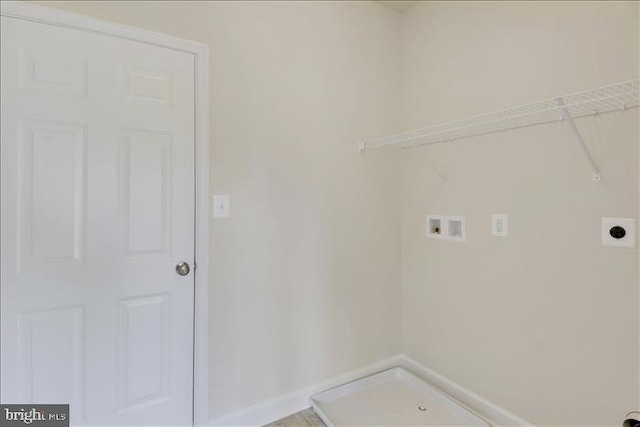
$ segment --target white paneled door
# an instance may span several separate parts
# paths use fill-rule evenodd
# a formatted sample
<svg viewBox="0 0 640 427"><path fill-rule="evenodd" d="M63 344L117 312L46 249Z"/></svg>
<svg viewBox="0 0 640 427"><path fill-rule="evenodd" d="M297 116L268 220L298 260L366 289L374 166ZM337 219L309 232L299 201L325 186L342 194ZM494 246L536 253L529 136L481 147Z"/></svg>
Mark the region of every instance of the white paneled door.
<svg viewBox="0 0 640 427"><path fill-rule="evenodd" d="M72 425L191 425L193 396L194 208L194 55L130 40L2 16L2 102L1 144L2 168L1 399L3 403L70 403ZM184 261L192 267L186 275L179 275L175 266Z"/></svg>

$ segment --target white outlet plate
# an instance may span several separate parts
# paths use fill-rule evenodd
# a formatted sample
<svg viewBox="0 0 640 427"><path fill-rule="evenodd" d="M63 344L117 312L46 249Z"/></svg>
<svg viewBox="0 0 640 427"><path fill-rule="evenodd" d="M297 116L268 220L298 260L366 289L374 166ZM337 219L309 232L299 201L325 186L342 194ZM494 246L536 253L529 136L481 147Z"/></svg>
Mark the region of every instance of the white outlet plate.
<svg viewBox="0 0 640 427"><path fill-rule="evenodd" d="M228 218L230 215L230 199L229 195L213 195L213 218Z"/></svg>
<svg viewBox="0 0 640 427"><path fill-rule="evenodd" d="M601 223L601 241L603 245L620 247L633 248L635 247L635 220L632 218L621 218L603 217ZM623 238L617 239L611 236L610 232L611 228L617 226L619 226L625 229L626 234Z"/></svg>
<svg viewBox="0 0 640 427"><path fill-rule="evenodd" d="M508 237L508 214L492 214L491 219L492 235L500 237Z"/></svg>

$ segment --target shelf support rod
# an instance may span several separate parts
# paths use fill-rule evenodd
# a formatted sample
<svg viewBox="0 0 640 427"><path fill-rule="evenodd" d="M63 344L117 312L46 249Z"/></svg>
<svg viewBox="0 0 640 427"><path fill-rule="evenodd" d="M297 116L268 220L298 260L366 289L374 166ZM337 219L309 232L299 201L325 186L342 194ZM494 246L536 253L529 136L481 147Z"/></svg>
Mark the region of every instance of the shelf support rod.
<svg viewBox="0 0 640 427"><path fill-rule="evenodd" d="M566 106L566 104L563 98L559 96L556 100L560 107L560 111L563 119L565 119L570 126L574 133L585 155L590 163L593 170L593 181L601 181L601 175L598 167L591 153L587 147L582 136L577 128L573 119Z"/></svg>
<svg viewBox="0 0 640 427"><path fill-rule="evenodd" d="M427 163L435 174L439 177L443 184L445 184L448 182L448 178L437 168L430 162L428 160Z"/></svg>

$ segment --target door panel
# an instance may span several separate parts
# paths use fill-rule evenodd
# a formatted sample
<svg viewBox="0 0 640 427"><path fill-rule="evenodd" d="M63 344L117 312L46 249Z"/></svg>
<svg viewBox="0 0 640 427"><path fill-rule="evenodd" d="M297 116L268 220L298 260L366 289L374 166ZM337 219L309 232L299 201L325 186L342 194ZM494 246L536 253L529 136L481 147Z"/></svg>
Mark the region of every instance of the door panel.
<svg viewBox="0 0 640 427"><path fill-rule="evenodd" d="M2 334L1 389L3 403L70 403L73 424L101 424L190 425L192 417L194 275L178 276L174 268L179 261L194 262L194 59L191 54L123 39L2 16Z"/></svg>
<svg viewBox="0 0 640 427"><path fill-rule="evenodd" d="M120 220L121 230L120 242L121 246L121 259L129 259L142 256L154 256L169 254L170 198L169 188L171 139L171 134L154 132L147 130L122 130L120 137L121 143L119 165L121 186L119 200L121 216Z"/></svg>
<svg viewBox="0 0 640 427"><path fill-rule="evenodd" d="M21 314L18 318L18 375L25 380L19 382L18 395L21 402L69 403L78 411L83 411L85 373L84 368L84 306L75 307Z"/></svg>
<svg viewBox="0 0 640 427"><path fill-rule="evenodd" d="M168 399L169 388L169 339L168 296L163 294L154 296L128 299L120 302L119 325L118 368L119 383L120 387L118 391L120 411L132 410L139 406Z"/></svg>
<svg viewBox="0 0 640 427"><path fill-rule="evenodd" d="M65 263L69 262L82 263L84 258L85 188L85 126L50 122L24 121L20 125L19 156L21 160L20 186L18 190L19 208L18 216L21 225L18 243L21 249L19 261L20 271L25 271L31 267L36 268L44 262Z"/></svg>

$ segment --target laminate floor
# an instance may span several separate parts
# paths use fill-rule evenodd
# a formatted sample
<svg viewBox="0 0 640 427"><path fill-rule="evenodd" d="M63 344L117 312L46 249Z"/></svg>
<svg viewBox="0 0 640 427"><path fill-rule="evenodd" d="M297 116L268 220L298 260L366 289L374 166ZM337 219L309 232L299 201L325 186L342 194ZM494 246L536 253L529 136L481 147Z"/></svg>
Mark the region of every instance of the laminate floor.
<svg viewBox="0 0 640 427"><path fill-rule="evenodd" d="M307 409L276 421L263 427L326 427L322 420L316 415L312 408Z"/></svg>

